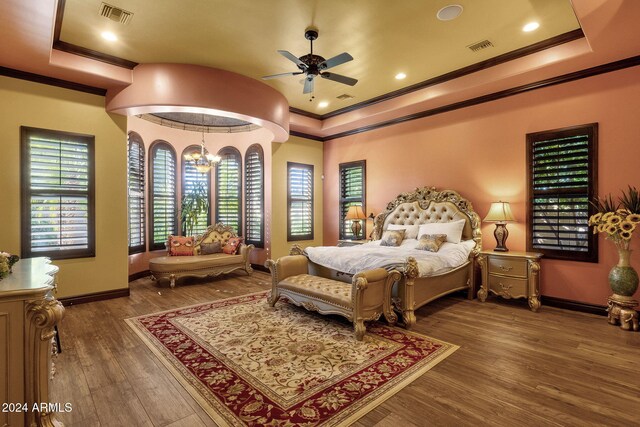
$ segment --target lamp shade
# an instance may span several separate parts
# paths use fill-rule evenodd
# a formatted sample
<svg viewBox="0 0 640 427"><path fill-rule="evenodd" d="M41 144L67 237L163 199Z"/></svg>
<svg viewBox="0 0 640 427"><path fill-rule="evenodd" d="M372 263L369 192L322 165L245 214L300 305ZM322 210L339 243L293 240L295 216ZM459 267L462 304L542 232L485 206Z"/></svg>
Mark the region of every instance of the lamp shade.
<svg viewBox="0 0 640 427"><path fill-rule="evenodd" d="M493 202L488 213L484 219L485 222L501 222L516 221L511 211L510 206L508 202Z"/></svg>
<svg viewBox="0 0 640 427"><path fill-rule="evenodd" d="M361 206L350 206L347 212L345 219L347 220L366 219L366 216Z"/></svg>

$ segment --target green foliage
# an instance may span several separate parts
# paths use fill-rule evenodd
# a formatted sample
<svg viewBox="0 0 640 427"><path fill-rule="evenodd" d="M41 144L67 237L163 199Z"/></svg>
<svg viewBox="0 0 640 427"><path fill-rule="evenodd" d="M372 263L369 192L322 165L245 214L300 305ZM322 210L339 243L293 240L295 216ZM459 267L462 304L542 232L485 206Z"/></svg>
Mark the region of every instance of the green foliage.
<svg viewBox="0 0 640 427"><path fill-rule="evenodd" d="M594 206L597 212L605 213L608 212L615 212L619 208L620 204L619 202L614 202L613 197L609 194L603 197L594 197L594 200L589 203Z"/></svg>
<svg viewBox="0 0 640 427"><path fill-rule="evenodd" d="M628 192L622 191L622 194L619 199L623 208L627 209L630 213L640 213L640 195L638 190L634 187L628 185Z"/></svg>
<svg viewBox="0 0 640 427"><path fill-rule="evenodd" d="M625 209L630 213L640 214L640 192L636 187L628 186L628 190L622 190L620 195L617 201L614 200L611 194L609 194L603 197L596 197L590 203L597 211L602 213L611 212L615 212L620 208Z"/></svg>
<svg viewBox="0 0 640 427"><path fill-rule="evenodd" d="M198 180L195 184L192 190L183 196L181 203L180 218L187 236L191 236L193 232L194 227L198 225L199 217L207 212L209 208L208 193L207 188L204 182Z"/></svg>

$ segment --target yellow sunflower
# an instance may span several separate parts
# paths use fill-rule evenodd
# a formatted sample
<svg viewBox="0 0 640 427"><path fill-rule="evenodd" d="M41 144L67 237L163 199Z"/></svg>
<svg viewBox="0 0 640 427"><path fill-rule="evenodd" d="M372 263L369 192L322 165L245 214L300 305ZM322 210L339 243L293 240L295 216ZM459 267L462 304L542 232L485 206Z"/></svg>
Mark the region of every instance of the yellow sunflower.
<svg viewBox="0 0 640 427"><path fill-rule="evenodd" d="M589 221L589 225L592 225L598 223L602 217L602 213L600 212L598 212L590 217ZM639 216L640 218L640 215Z"/></svg>
<svg viewBox="0 0 640 427"><path fill-rule="evenodd" d="M624 208L619 208L621 209L617 209L616 213L620 215L626 215L630 213L630 211L628 209Z"/></svg>
<svg viewBox="0 0 640 427"><path fill-rule="evenodd" d="M599 224L598 223L597 228L596 226L598 232L604 232L607 226L607 224L603 223Z"/></svg>
<svg viewBox="0 0 640 427"><path fill-rule="evenodd" d="M601 220L605 222L615 213L612 212L607 212L603 214Z"/></svg>
<svg viewBox="0 0 640 427"><path fill-rule="evenodd" d="M619 228L623 231L627 231L632 232L635 230L636 224L627 219L627 220L622 221L619 225Z"/></svg>
<svg viewBox="0 0 640 427"><path fill-rule="evenodd" d="M610 225L615 225L619 224L622 220L622 218L618 215L612 215L607 219L607 223Z"/></svg>
<svg viewBox="0 0 640 427"><path fill-rule="evenodd" d="M622 231L620 234L621 237L625 240L630 240L632 236L632 232L628 231Z"/></svg>
<svg viewBox="0 0 640 427"><path fill-rule="evenodd" d="M618 231L618 227L619 226L610 224L606 226L606 232L610 235L616 234Z"/></svg>
<svg viewBox="0 0 640 427"><path fill-rule="evenodd" d="M640 214L634 213L632 213L627 216L627 220L633 222L633 223L637 223L640 222Z"/></svg>

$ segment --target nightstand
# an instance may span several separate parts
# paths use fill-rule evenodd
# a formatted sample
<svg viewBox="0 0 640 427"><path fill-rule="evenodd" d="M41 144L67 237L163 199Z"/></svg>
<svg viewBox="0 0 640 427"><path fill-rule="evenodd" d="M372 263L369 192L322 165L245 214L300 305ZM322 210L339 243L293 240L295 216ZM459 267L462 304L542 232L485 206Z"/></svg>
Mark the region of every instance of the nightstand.
<svg viewBox="0 0 640 427"><path fill-rule="evenodd" d="M505 298L527 298L531 310L535 312L539 309L540 305L539 281L540 261L542 254L534 252L498 252L487 250L481 252L477 259L481 269L482 284L478 294L479 299L484 302L490 292Z"/></svg>
<svg viewBox="0 0 640 427"><path fill-rule="evenodd" d="M365 243L367 243L371 240L350 240L344 239L342 240L338 240L338 242L337 246L339 247L343 247L361 245Z"/></svg>

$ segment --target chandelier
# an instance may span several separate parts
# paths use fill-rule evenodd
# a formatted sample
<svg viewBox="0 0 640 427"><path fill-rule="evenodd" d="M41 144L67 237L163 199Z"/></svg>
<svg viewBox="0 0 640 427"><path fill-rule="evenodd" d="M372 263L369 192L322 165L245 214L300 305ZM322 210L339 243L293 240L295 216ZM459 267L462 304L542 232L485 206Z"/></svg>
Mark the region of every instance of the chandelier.
<svg viewBox="0 0 640 427"><path fill-rule="evenodd" d="M205 150L204 131L204 114L202 120L202 137L200 149L199 151L196 150L190 153L185 154L184 158L186 162L194 166L197 171L204 174L208 172L216 165L221 161L221 157L217 155L213 155L209 153Z"/></svg>

